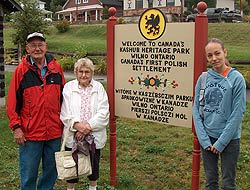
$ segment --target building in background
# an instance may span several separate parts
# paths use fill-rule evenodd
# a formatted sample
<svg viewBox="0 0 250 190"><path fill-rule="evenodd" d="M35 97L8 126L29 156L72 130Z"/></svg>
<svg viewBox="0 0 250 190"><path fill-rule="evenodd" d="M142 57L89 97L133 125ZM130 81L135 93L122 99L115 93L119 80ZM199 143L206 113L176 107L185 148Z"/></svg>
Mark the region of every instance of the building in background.
<svg viewBox="0 0 250 190"><path fill-rule="evenodd" d="M4 45L3 26L4 14L6 14L17 11L22 11L22 9L20 5L13 0L1 0L0 3L0 105L1 107L5 105L5 76L4 72L5 70L4 51Z"/></svg>
<svg viewBox="0 0 250 190"><path fill-rule="evenodd" d="M230 10L235 10L235 3L234 5L235 1L233 0L217 0L216 4L216 8L228 8Z"/></svg>
<svg viewBox="0 0 250 190"><path fill-rule="evenodd" d="M60 17L60 15L67 19L71 22L81 21L86 23L92 21L99 21L103 19L103 12L104 8L108 9L110 7L116 7L118 16L122 16L122 2L117 0L67 0L63 7L61 11L56 12L57 16L58 14L58 20Z"/></svg>
<svg viewBox="0 0 250 190"><path fill-rule="evenodd" d="M162 12L166 14L168 22L171 22L175 20L179 20L180 16L183 14L184 6L184 0L123 0L123 6L124 8L123 15L125 19L125 20L130 21L128 20L138 21L139 18L142 12L149 8L157 8L161 10Z"/></svg>
<svg viewBox="0 0 250 190"><path fill-rule="evenodd" d="M42 9L43 14L44 13L46 21L47 20L51 20L52 22L53 12L51 11L49 11L45 9L45 7L46 3L42 1L39 1L38 3L38 7L41 11Z"/></svg>

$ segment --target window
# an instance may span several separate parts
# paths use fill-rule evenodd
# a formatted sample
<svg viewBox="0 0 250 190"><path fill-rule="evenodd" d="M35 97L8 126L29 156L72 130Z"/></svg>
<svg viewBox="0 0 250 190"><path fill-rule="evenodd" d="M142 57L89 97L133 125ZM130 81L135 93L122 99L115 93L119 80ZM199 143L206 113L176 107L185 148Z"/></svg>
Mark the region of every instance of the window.
<svg viewBox="0 0 250 190"><path fill-rule="evenodd" d="M76 4L80 4L81 2L81 0L75 0Z"/></svg>
<svg viewBox="0 0 250 190"><path fill-rule="evenodd" d="M135 0L135 7L136 9L141 8L143 8L143 0Z"/></svg>
<svg viewBox="0 0 250 190"><path fill-rule="evenodd" d="M175 5L175 1L173 0L166 0L167 2L167 6L174 6Z"/></svg>
<svg viewBox="0 0 250 190"><path fill-rule="evenodd" d="M84 4L85 3L88 3L88 0L82 0Z"/></svg>
<svg viewBox="0 0 250 190"><path fill-rule="evenodd" d="M153 0L148 0L148 8L153 8Z"/></svg>

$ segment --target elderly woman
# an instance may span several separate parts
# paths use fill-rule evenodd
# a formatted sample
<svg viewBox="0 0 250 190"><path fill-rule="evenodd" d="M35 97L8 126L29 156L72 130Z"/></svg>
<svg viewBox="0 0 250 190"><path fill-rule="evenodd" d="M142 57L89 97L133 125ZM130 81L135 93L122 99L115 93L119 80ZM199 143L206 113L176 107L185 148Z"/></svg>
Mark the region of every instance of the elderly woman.
<svg viewBox="0 0 250 190"><path fill-rule="evenodd" d="M92 175L88 176L89 180L89 190L96 190L97 185L97 181L99 177L99 171L100 151L105 145L107 138L106 131L106 127L109 121L109 109L108 98L105 89L101 83L93 79L94 69L93 63L90 59L86 58L82 58L77 61L74 66L74 71L76 79L66 83L63 90L63 100L60 117L64 125L64 135L66 130L70 130L66 143L65 150L72 150L72 147L75 140L81 140L88 134L92 134L94 137L94 141L96 145L96 148L94 156L91 153L91 159L93 163L92 168ZM74 190L75 186L78 181L78 179L67 180L67 190Z"/></svg>

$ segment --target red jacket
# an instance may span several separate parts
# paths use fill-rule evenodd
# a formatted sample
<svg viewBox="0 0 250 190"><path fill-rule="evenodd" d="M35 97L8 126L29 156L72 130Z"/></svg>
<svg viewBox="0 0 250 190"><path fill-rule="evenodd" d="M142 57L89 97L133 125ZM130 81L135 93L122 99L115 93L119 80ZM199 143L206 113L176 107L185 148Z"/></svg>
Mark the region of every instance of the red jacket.
<svg viewBox="0 0 250 190"><path fill-rule="evenodd" d="M47 70L43 80L41 74L40 69L31 64L29 56L24 57L21 63L16 67L9 88L7 104L7 114L10 121L9 128L13 130L16 128L20 127L24 133L27 140L42 141L61 137L63 127L60 118L60 112L62 100L62 91L65 81L62 69L51 54L46 54Z"/></svg>

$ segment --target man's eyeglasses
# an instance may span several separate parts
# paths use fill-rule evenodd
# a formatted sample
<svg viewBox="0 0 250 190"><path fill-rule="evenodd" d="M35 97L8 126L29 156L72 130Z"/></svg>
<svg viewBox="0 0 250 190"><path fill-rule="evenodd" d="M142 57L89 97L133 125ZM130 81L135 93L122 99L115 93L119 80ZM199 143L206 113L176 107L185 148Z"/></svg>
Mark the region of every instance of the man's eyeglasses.
<svg viewBox="0 0 250 190"><path fill-rule="evenodd" d="M32 43L27 45L29 46L29 47L33 49L36 49L38 47L40 49L44 48L46 44L44 43L40 43L36 44Z"/></svg>

